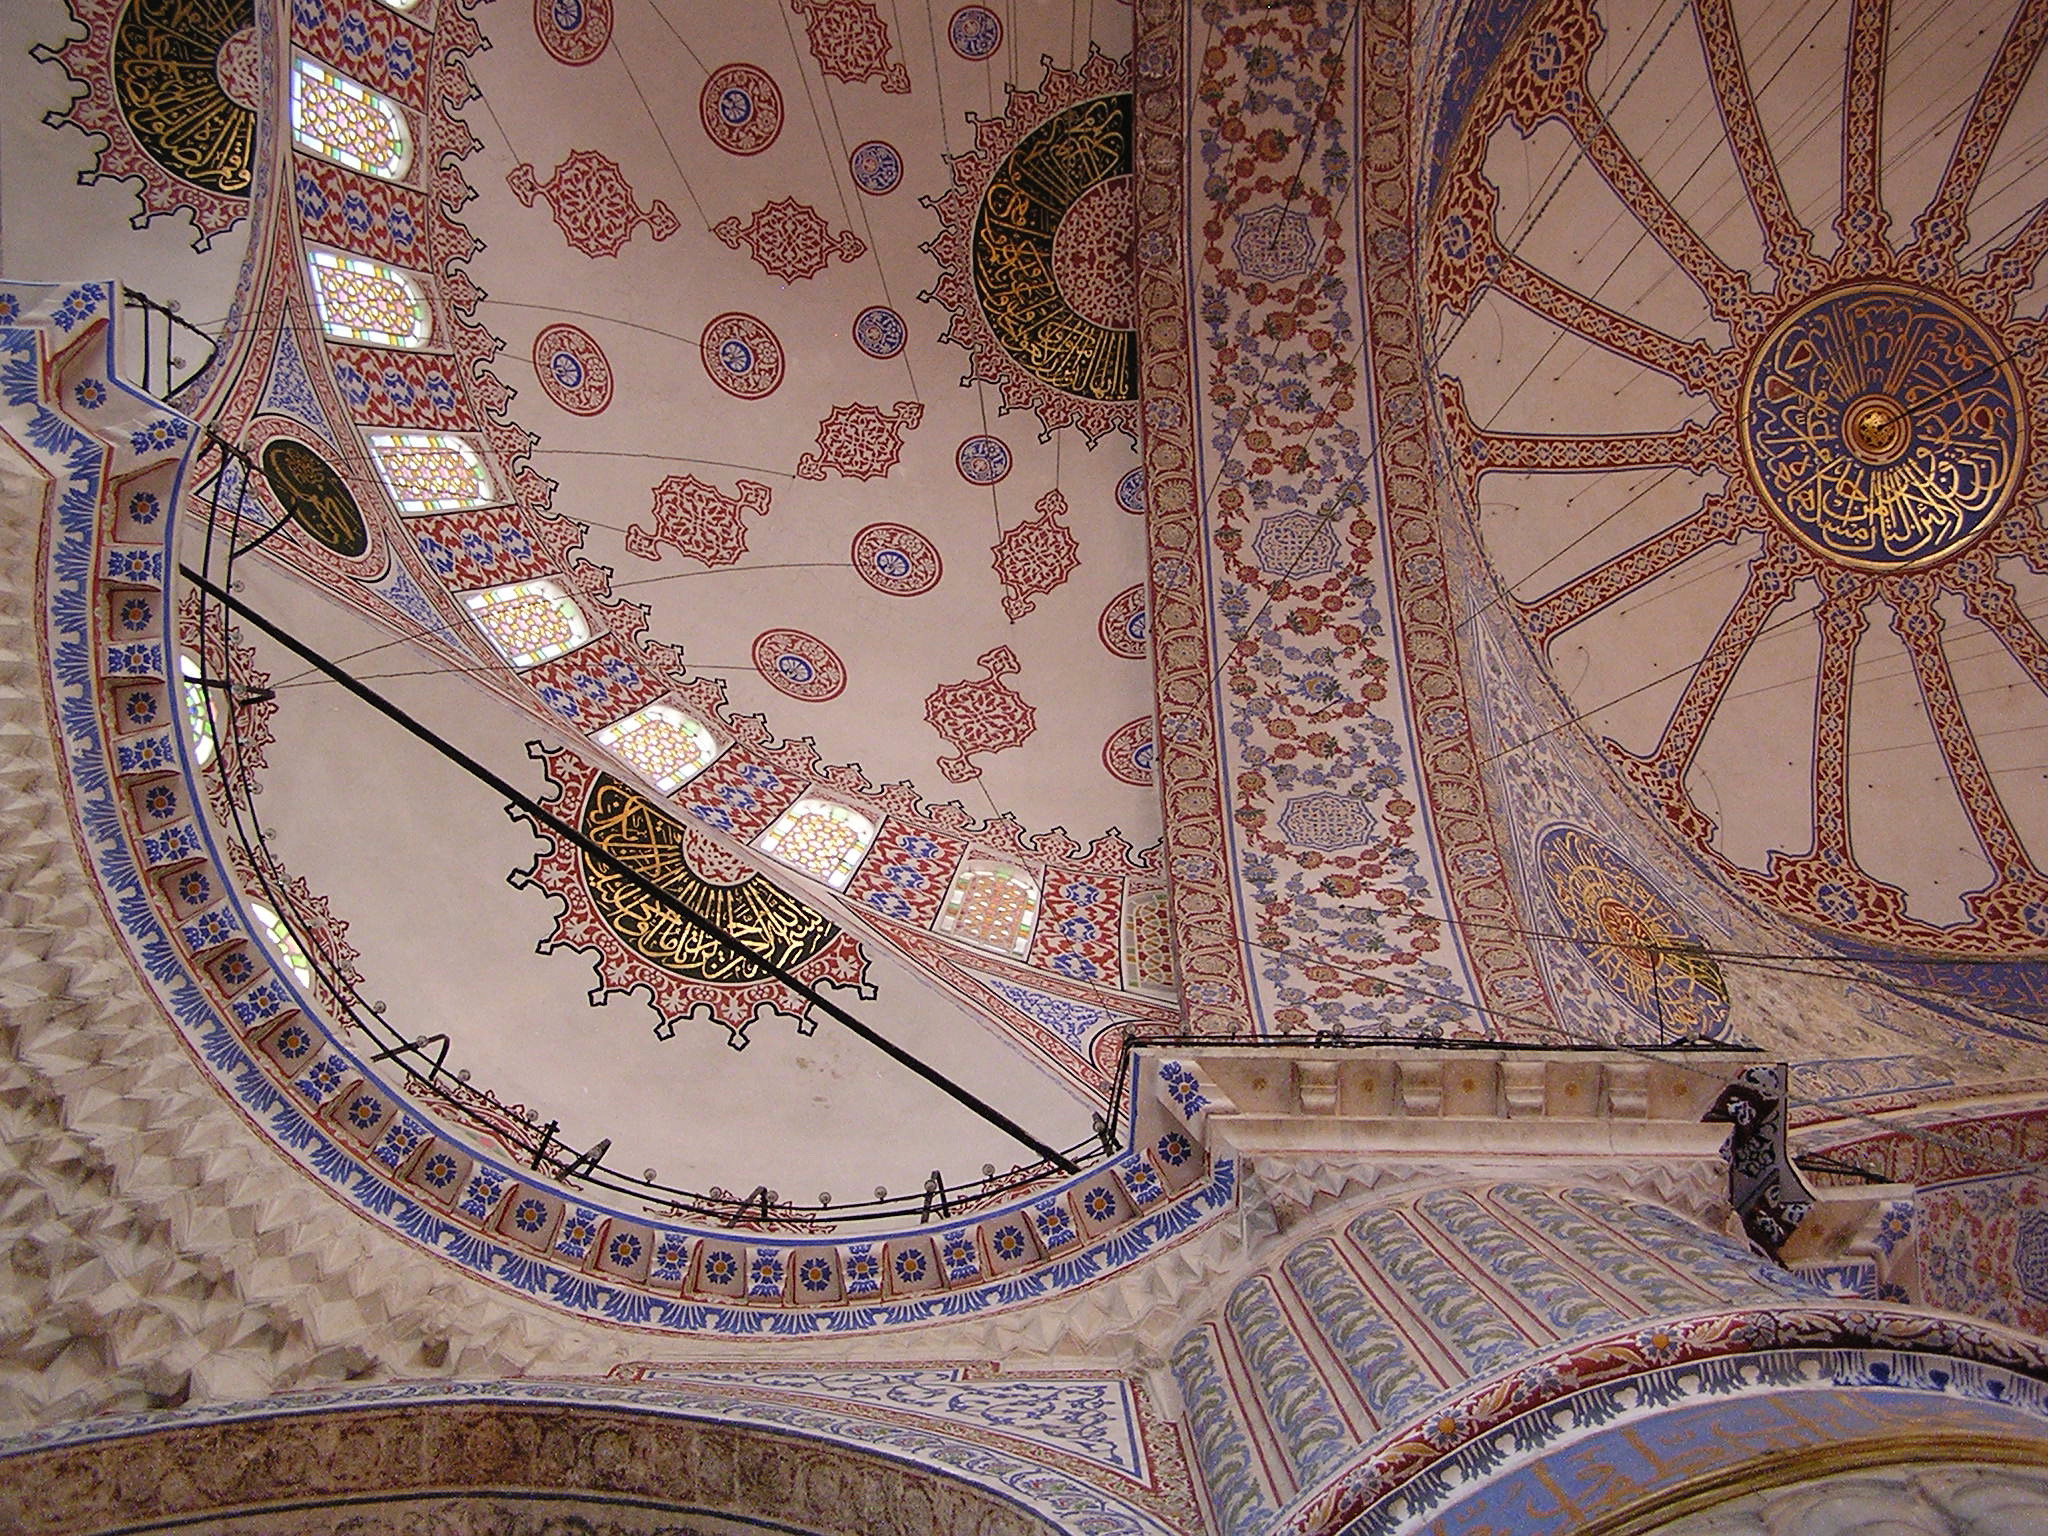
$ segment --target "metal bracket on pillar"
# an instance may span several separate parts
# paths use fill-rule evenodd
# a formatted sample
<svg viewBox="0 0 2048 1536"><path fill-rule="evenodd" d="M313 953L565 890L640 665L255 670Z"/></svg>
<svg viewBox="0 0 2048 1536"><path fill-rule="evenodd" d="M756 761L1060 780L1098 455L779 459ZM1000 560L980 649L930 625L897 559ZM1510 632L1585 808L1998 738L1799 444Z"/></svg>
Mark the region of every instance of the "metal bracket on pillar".
<svg viewBox="0 0 2048 1536"><path fill-rule="evenodd" d="M1748 1068L1723 1091L1712 1108L1702 1117L1704 1121L1730 1124L1733 1128L1727 1142L1730 1199L1749 1237L1775 1259L1810 1210L1815 1199L1788 1155L1786 1145L1787 1068L1781 1063Z"/></svg>

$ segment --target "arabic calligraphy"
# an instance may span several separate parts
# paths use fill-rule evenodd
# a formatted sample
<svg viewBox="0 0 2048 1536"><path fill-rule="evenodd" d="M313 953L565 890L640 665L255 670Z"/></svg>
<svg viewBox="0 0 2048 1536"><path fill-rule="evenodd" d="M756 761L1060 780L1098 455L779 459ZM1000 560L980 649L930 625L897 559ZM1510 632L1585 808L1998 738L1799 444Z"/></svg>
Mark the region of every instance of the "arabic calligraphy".
<svg viewBox="0 0 2048 1536"><path fill-rule="evenodd" d="M1722 1037L1729 1025L1730 998L1720 970L1688 923L1627 860L1582 828L1556 823L1536 838L1537 862L1566 935L1575 941L1600 981L1668 1036Z"/></svg>
<svg viewBox="0 0 2048 1536"><path fill-rule="evenodd" d="M1838 562L1874 571L1909 569L1950 555L1985 532L2012 500L2025 463L2027 427L2021 387L2008 350L1967 314L1934 293L1893 284L1862 284L1828 293L1787 315L1760 348L1743 392L1744 452L1760 497L1806 546Z"/></svg>
<svg viewBox="0 0 2048 1536"><path fill-rule="evenodd" d="M368 530L354 497L337 472L312 448L294 439L281 437L266 443L260 460L265 478L282 508L305 533L333 553L350 559L362 557L368 550Z"/></svg>
<svg viewBox="0 0 2048 1536"><path fill-rule="evenodd" d="M581 831L605 851L673 896L682 906L711 920L759 956L790 970L822 952L839 935L837 927L737 861L715 881L693 867L687 855L689 831L653 802L615 779L600 775L586 800ZM624 876L579 854L592 903L603 922L635 955L660 968L699 982L734 985L770 980L768 973L663 905Z"/></svg>
<svg viewBox="0 0 2048 1536"><path fill-rule="evenodd" d="M1077 267L1075 231L1060 240L1063 221L1080 204L1088 258L1080 267L1102 266L1101 241L1086 215L1104 200L1090 191L1131 175L1132 97L1124 93L1077 102L1028 133L998 168L983 197L972 234L972 277L987 323L1000 345L1028 374L1057 389L1092 400L1128 401L1137 398L1136 332L1099 323L1116 311L1061 282L1062 269ZM1103 231L1128 245L1133 229Z"/></svg>
<svg viewBox="0 0 2048 1536"><path fill-rule="evenodd" d="M251 0L131 0L117 26L112 53L114 91L122 114L143 150L171 175L216 193L246 197L251 190L255 113L229 96L220 76L222 49L254 20Z"/></svg>

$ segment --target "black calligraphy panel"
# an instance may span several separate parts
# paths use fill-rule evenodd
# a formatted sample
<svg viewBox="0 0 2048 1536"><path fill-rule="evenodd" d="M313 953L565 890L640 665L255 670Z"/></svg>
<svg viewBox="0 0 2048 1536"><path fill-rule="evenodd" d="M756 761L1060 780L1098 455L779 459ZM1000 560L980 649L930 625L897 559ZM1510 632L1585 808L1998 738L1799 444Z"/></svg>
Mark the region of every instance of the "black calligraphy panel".
<svg viewBox="0 0 2048 1536"><path fill-rule="evenodd" d="M1091 192L1132 171L1132 97L1119 94L1076 103L1028 133L997 169L977 212L972 241L972 278L986 321L1000 345L1027 373L1058 390L1096 401L1127 401L1137 398L1136 331L1104 324L1081 311L1063 282L1055 251L1062 222ZM1134 231L1115 231L1126 258Z"/></svg>
<svg viewBox="0 0 2048 1536"><path fill-rule="evenodd" d="M710 919L756 953L789 970L821 953L839 933L837 927L756 873L732 884L713 883L697 874L687 861L685 829L651 800L608 776L598 777L585 803L581 830L602 849L673 896L681 905ZM598 916L632 952L658 967L696 981L730 985L752 984L771 979L763 970L662 905L622 875L596 863L582 854L582 872Z"/></svg>
<svg viewBox="0 0 2048 1536"><path fill-rule="evenodd" d="M255 112L230 97L219 75L223 45L253 22L253 0L130 0L117 25L112 52L114 92L122 114L142 149L170 175L218 194L247 197L251 189Z"/></svg>
<svg viewBox="0 0 2048 1536"><path fill-rule="evenodd" d="M275 498L300 528L320 545L345 558L360 558L368 549L367 527L355 499L340 475L311 447L293 438L274 438L262 449L261 466Z"/></svg>

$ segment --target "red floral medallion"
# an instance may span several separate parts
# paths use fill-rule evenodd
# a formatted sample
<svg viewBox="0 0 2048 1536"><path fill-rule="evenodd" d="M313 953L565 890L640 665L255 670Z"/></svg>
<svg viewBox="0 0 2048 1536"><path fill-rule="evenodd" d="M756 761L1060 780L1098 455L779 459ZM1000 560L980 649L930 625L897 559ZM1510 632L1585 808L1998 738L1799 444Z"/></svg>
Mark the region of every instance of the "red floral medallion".
<svg viewBox="0 0 2048 1536"><path fill-rule="evenodd" d="M769 684L790 697L810 702L825 702L837 697L847 684L846 669L834 650L819 638L797 629L777 628L763 632L755 640L752 651L755 668Z"/></svg>
<svg viewBox="0 0 2048 1536"><path fill-rule="evenodd" d="M1106 604L1099 621L1098 631L1103 644L1114 655L1128 659L1142 659L1147 655L1148 637L1146 595L1141 582L1126 589Z"/></svg>
<svg viewBox="0 0 2048 1536"><path fill-rule="evenodd" d="M658 199L645 211L638 206L634 192L617 163L592 150L573 150L546 182L536 182L532 166L521 162L507 177L509 187L524 206L531 207L536 197L546 198L552 215L570 245L595 258L616 256L643 222L657 242L666 239L680 227L675 213Z"/></svg>
<svg viewBox="0 0 2048 1536"><path fill-rule="evenodd" d="M720 388L737 397L750 400L763 398L777 389L784 375L785 358L780 342L766 324L750 314L732 312L716 316L706 327L700 342L700 358L708 376Z"/></svg>
<svg viewBox="0 0 2048 1536"><path fill-rule="evenodd" d="M828 265L833 256L850 263L866 253L866 245L849 230L833 235L827 222L811 207L786 197L764 205L744 224L735 216L715 224L712 232L731 250L745 249L764 270L786 283L814 276Z"/></svg>
<svg viewBox="0 0 2048 1536"><path fill-rule="evenodd" d="M685 557L713 567L734 564L748 549L743 513L750 512L765 516L770 511L771 491L766 485L742 480L736 483L737 496L729 497L690 475L670 475L654 488L654 528L649 532L636 523L625 532L625 545L630 554L649 560L660 560L660 544L669 544Z"/></svg>
<svg viewBox="0 0 2048 1536"><path fill-rule="evenodd" d="M889 595L906 597L919 595L938 585L944 566L936 546L925 535L905 525L884 522L868 525L855 535L850 554L856 570L870 586Z"/></svg>
<svg viewBox="0 0 2048 1536"><path fill-rule="evenodd" d="M1103 765L1116 779L1134 786L1146 786L1153 783L1154 743L1155 734L1153 720L1146 716L1131 721L1114 732L1105 743L1102 754Z"/></svg>
<svg viewBox="0 0 2048 1536"><path fill-rule="evenodd" d="M564 322L545 327L534 340L532 359L542 389L560 409L578 416L598 415L612 403L613 374L606 356L593 337L579 327Z"/></svg>
<svg viewBox="0 0 2048 1536"><path fill-rule="evenodd" d="M742 156L756 155L769 147L779 135L783 122L783 103L778 87L765 71L751 64L734 62L711 72L700 95L700 116L708 138L727 152Z"/></svg>
<svg viewBox="0 0 2048 1536"><path fill-rule="evenodd" d="M897 402L891 411L859 403L835 407L820 424L815 451L802 454L795 472L800 479L823 480L829 468L848 478L865 479L885 476L900 458L903 432L920 424L923 410L921 402Z"/></svg>
<svg viewBox="0 0 2048 1536"><path fill-rule="evenodd" d="M888 27L868 0L790 0L791 9L804 18L809 48L824 74L854 84L878 77L885 93L907 94L911 86L903 63L889 60L892 45Z"/></svg>
<svg viewBox="0 0 2048 1536"><path fill-rule="evenodd" d="M573 66L587 65L602 55L610 41L613 27L613 0L534 0L533 11L535 31L543 47L559 62Z"/></svg>
<svg viewBox="0 0 2048 1536"><path fill-rule="evenodd" d="M1020 672L1017 656L1005 645L978 656L976 663L986 669L987 677L943 685L928 696L925 706L925 720L955 749L955 755L939 757L937 764L949 782L967 782L981 776L981 768L969 760L973 754L998 752L1022 744L1035 730L1035 712L1002 678Z"/></svg>
<svg viewBox="0 0 2048 1536"><path fill-rule="evenodd" d="M1077 543L1069 530L1057 520L1070 510L1062 492L1055 489L1039 499L1035 508L1039 516L1007 530L992 550L994 570L1008 594L1001 600L1006 613L1013 622L1034 610L1033 597L1050 592L1064 583L1080 563Z"/></svg>

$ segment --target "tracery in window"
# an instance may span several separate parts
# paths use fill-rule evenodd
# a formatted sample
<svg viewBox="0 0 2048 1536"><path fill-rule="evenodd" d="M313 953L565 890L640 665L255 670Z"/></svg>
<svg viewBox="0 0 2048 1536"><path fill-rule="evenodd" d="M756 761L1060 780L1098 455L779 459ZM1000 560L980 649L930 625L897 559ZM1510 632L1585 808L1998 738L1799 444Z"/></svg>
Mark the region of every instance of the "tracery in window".
<svg viewBox="0 0 2048 1536"><path fill-rule="evenodd" d="M1173 996L1174 982L1171 953L1170 912L1167 893L1162 889L1127 892L1121 937L1122 967L1125 987L1166 996Z"/></svg>
<svg viewBox="0 0 2048 1536"><path fill-rule="evenodd" d="M595 744L619 755L639 770L660 793L668 793L689 781L716 759L721 750L710 730L672 706L652 704L594 734Z"/></svg>
<svg viewBox="0 0 2048 1536"><path fill-rule="evenodd" d="M431 306L410 275L375 261L316 249L308 254L315 298L323 329L330 337L392 347L419 348L429 340L432 330Z"/></svg>
<svg viewBox="0 0 2048 1536"><path fill-rule="evenodd" d="M934 929L1021 959L1028 952L1039 900L1039 885L1026 871L1010 863L974 854L963 861L955 875Z"/></svg>
<svg viewBox="0 0 2048 1536"><path fill-rule="evenodd" d="M575 600L553 579L536 579L465 594L462 601L495 648L516 668L526 669L564 654L590 639L588 624Z"/></svg>
<svg viewBox="0 0 2048 1536"><path fill-rule="evenodd" d="M864 816L829 801L809 796L797 800L756 841L756 846L779 861L827 883L835 889L844 889L876 836L876 824Z"/></svg>
<svg viewBox="0 0 2048 1536"><path fill-rule="evenodd" d="M185 717L192 742L195 765L204 768L214 757L216 748L204 685L196 680L204 676L199 665L190 655L181 655L179 661Z"/></svg>
<svg viewBox="0 0 2048 1536"><path fill-rule="evenodd" d="M397 506L406 513L456 511L484 506L498 499L489 473L477 451L461 438L439 433L371 433L368 440L382 480Z"/></svg>
<svg viewBox="0 0 2048 1536"><path fill-rule="evenodd" d="M305 57L294 59L291 86L291 127L296 146L367 174L390 180L402 179L411 165L413 146L404 113L397 103Z"/></svg>
<svg viewBox="0 0 2048 1536"><path fill-rule="evenodd" d="M268 906L252 901L248 905L249 912L278 956L292 972L302 986L311 987L313 980L313 971L304 949L279 915Z"/></svg>

